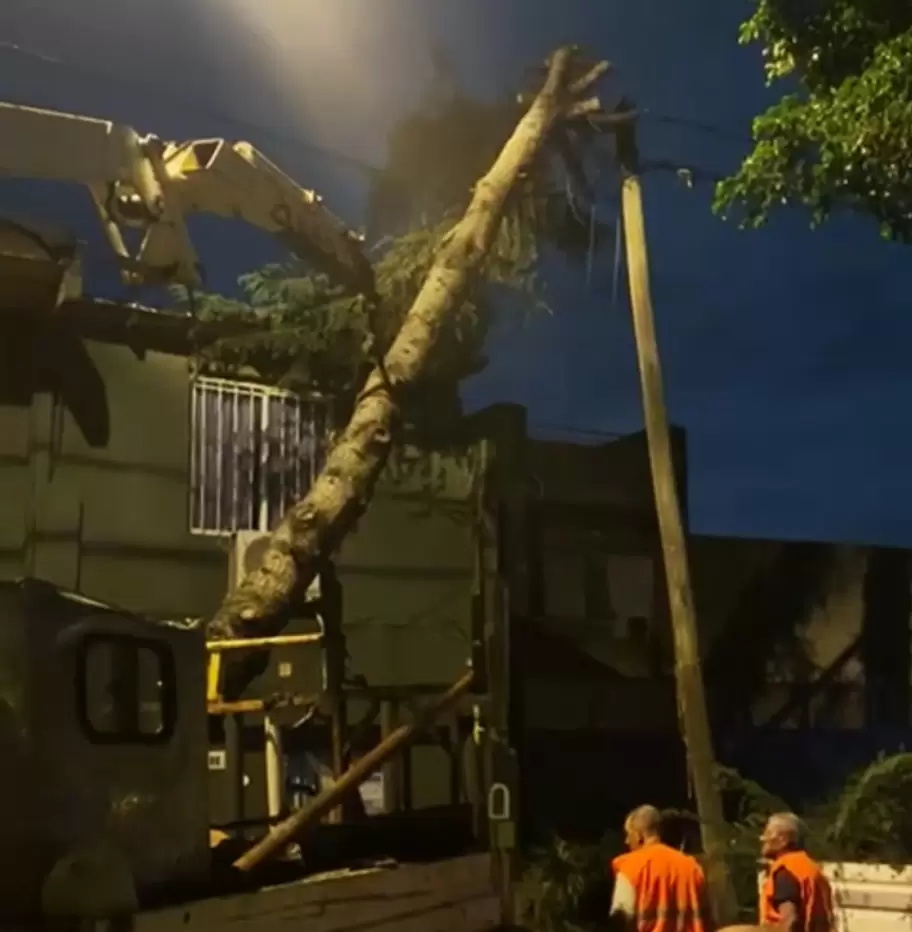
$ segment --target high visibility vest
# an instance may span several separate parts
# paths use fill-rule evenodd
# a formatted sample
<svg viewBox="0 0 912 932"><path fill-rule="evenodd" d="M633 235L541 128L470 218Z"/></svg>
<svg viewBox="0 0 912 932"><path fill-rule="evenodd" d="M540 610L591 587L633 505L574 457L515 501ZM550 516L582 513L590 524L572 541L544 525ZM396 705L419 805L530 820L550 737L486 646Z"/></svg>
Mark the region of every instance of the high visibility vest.
<svg viewBox="0 0 912 932"><path fill-rule="evenodd" d="M831 889L828 881L818 865L803 850L785 852L770 865L762 890L760 906L760 921L763 925L776 924L782 920L780 914L773 902L776 873L784 868L797 880L801 897L800 910L801 932L832 932L835 924Z"/></svg>
<svg viewBox="0 0 912 932"><path fill-rule="evenodd" d="M661 843L653 843L615 858L612 864L615 874L623 876L629 881L635 892L635 921L637 932L711 932L711 918L706 914L705 879L702 871L695 859Z"/></svg>

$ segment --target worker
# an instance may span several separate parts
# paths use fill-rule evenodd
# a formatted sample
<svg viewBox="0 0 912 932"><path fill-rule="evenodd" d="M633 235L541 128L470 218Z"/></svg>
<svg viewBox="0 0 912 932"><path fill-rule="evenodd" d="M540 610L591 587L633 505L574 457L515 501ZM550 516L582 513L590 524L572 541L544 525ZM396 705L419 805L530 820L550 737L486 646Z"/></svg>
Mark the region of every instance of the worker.
<svg viewBox="0 0 912 932"><path fill-rule="evenodd" d="M631 851L614 859L615 887L611 910L612 925L639 932L712 932L713 925L709 909L703 872L695 859L663 843L660 838L661 816L654 806L644 804L631 812L624 824L626 844Z"/></svg>
<svg viewBox="0 0 912 932"><path fill-rule="evenodd" d="M834 918L832 894L829 883L818 864L807 855L802 844L802 823L794 813L778 813L770 817L760 838L762 856L768 863L767 872L760 899L760 925L767 929L776 929L782 932L833 932Z"/></svg>

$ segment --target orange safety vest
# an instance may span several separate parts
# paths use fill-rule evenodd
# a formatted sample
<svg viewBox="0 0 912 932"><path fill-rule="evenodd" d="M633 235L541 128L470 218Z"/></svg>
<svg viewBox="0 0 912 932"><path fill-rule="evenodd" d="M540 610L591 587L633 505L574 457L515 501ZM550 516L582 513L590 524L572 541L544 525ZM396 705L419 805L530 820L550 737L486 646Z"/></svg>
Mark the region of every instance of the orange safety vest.
<svg viewBox="0 0 912 932"><path fill-rule="evenodd" d="M802 850L788 852L778 857L770 866L763 887L760 905L760 924L765 925L775 925L781 921L781 917L773 902L775 875L780 870L785 869L794 877L798 884L801 896L800 910L801 932L831 932L835 927L832 894L829 882L818 865Z"/></svg>
<svg viewBox="0 0 912 932"><path fill-rule="evenodd" d="M713 923L706 913L705 881L702 870L695 859L675 849L660 843L653 843L613 859L612 865L616 875L622 875L630 882L636 894L634 918L637 932L710 932Z"/></svg>

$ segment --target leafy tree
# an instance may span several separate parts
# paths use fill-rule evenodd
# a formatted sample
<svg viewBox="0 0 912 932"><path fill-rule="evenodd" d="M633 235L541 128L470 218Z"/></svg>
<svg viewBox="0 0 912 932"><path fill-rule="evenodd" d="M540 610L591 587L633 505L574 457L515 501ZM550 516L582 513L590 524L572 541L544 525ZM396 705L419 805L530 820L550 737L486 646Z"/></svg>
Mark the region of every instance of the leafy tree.
<svg viewBox="0 0 912 932"><path fill-rule="evenodd" d="M208 372L229 376L245 373L293 390L319 391L337 400L337 419L343 422L376 359L387 351L427 274L439 246L468 205L476 182L496 157L529 103L520 95L481 100L465 94L444 55L436 53L433 79L417 106L391 129L386 164L370 180L367 224L372 240L377 296L353 295L297 258L252 271L239 278L240 299L211 294L189 296L184 289L173 290L177 303L194 309L200 320L222 324L226 335L199 349L199 362ZM560 142L543 151L518 182L510 198L491 251L457 311L447 319L420 404L410 404L408 414L413 426L450 423L461 414L457 384L486 365L484 343L497 313L508 309L524 314L544 306L544 290L538 272L543 247L575 260L591 254L611 237L614 231L593 222L586 205L590 193L582 178L595 130L566 125L553 134ZM566 171L568 157L576 166L574 182ZM539 85L544 75L538 70L530 75Z"/></svg>
<svg viewBox="0 0 912 932"><path fill-rule="evenodd" d="M602 123L617 120L589 95L609 64L587 62L567 47L550 58L538 91L509 105L472 105L449 85L435 91L392 135L390 165L374 179L373 218L395 229L376 261L376 295L347 296L321 277L301 277L298 265L264 270L244 280L246 302L203 298L201 312L253 322L250 331L227 337L211 347L210 356L236 367L253 363L283 370L283 382L349 393L350 421L335 439L325 467L305 499L293 506L276 528L262 564L225 601L208 626L212 635L237 635L285 620L296 592L314 574L324 554L333 552L365 506L402 428L420 422L422 410L439 417L438 400L448 386L453 400L458 379L485 364L481 351L499 285L527 297L537 295L535 274L540 242L554 228L545 221L558 191L564 192L572 175L587 192L583 170L585 151ZM459 112L474 114L469 124L447 130L454 151L463 132L471 139L462 156L440 167L434 153L440 135ZM473 182L468 179L487 159L494 163ZM409 232L395 231L397 224L420 223ZM520 118L510 127L508 115Z"/></svg>
<svg viewBox="0 0 912 932"><path fill-rule="evenodd" d="M427 381L437 370L437 358L451 322L484 282L501 267L501 231L518 221L521 242L530 238L522 228L523 186L538 170L550 143L561 140L561 131L580 121L606 116L593 87L609 67L607 62L585 62L573 46L556 50L547 62L545 79L491 165L472 188L465 211L440 239L426 275L387 351L375 363L354 402L351 418L330 449L323 469L304 498L293 505L274 528L259 564L224 601L207 626L210 637L236 637L284 623L295 600L350 531L368 505L402 427L411 400L426 389ZM294 814L234 862L237 870L250 870L289 843L323 809L335 804L342 793L338 784L311 807ZM451 699L471 683L471 674L452 687L446 695Z"/></svg>
<svg viewBox="0 0 912 932"><path fill-rule="evenodd" d="M245 373L292 390L321 392L337 400L337 418L347 419L356 395L378 356L389 346L426 275L445 230L441 225L403 234L385 244L375 266L377 296L353 295L296 259L269 265L240 277L241 299L207 294L190 299L184 290L175 293L180 304L192 305L201 321L220 323L226 334L198 349L198 364L210 373L231 376ZM490 286L495 283L526 300L534 295L527 244L512 238L505 226L483 276L447 322L437 356L429 398L452 409L458 405L457 382L485 365L482 350L493 302Z"/></svg>
<svg viewBox="0 0 912 932"><path fill-rule="evenodd" d="M768 82L783 81L794 89L753 122L754 148L735 175L717 185L716 209L724 214L735 211L747 225L761 225L776 206L797 204L810 210L813 224L819 224L838 208L862 212L877 219L884 237L905 241L912 239L912 5L904 0L758 0L756 12L741 28L741 42L762 44Z"/></svg>
<svg viewBox="0 0 912 932"><path fill-rule="evenodd" d="M434 77L421 104L394 127L389 137L387 163L372 181L368 211L368 229L393 234L460 217L467 206L475 184L494 160L521 117L530 99L523 93L484 100L465 95L446 60L438 55ZM593 225L588 203L591 190L584 171L605 155L592 142L601 134L586 122L560 128L553 145L544 150L520 180L513 195L510 222L523 240L530 258L537 258L541 247L547 247L566 258L579 259L609 241L614 231L598 223ZM544 77L538 69L529 73L528 82L539 86Z"/></svg>

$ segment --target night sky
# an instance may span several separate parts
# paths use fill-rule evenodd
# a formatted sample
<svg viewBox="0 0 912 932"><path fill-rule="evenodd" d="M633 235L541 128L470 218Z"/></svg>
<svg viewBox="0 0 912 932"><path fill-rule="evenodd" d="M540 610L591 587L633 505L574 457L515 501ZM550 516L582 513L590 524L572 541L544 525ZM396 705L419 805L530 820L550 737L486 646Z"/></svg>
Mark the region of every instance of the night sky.
<svg viewBox="0 0 912 932"><path fill-rule="evenodd" d="M614 87L648 111L641 131L645 155L722 173L735 167L748 146L749 119L768 101L757 50L738 47L735 33L750 4L725 0L335 0L5 0L0 7L0 98L117 119L167 138L225 136L250 139L304 185L319 189L332 209L355 227L363 221L364 173L318 149L339 151L358 161L382 165L387 130L419 97L430 74L429 49L442 41L471 91L489 95L514 86L522 71L563 41L581 42L616 63ZM904 299L902 270L912 253L881 242L872 223L846 217L812 233L802 215L783 215L763 231L746 233L712 217L708 186L688 190L671 177L649 176L645 190L655 300L671 417L689 430L691 528L702 533L912 545L912 502L909 498L912 309ZM506 399L527 404L534 427L617 433L642 425L627 300L611 301L611 260L597 265L588 283L583 270L558 269L549 286L553 315L502 330L491 343L492 366L465 388L470 406ZM89 288L111 295L113 276L83 191L5 181L0 187L0 209L69 225L89 242ZM277 255L268 238L228 223L205 221L192 227L213 289L229 289L237 275Z"/></svg>

